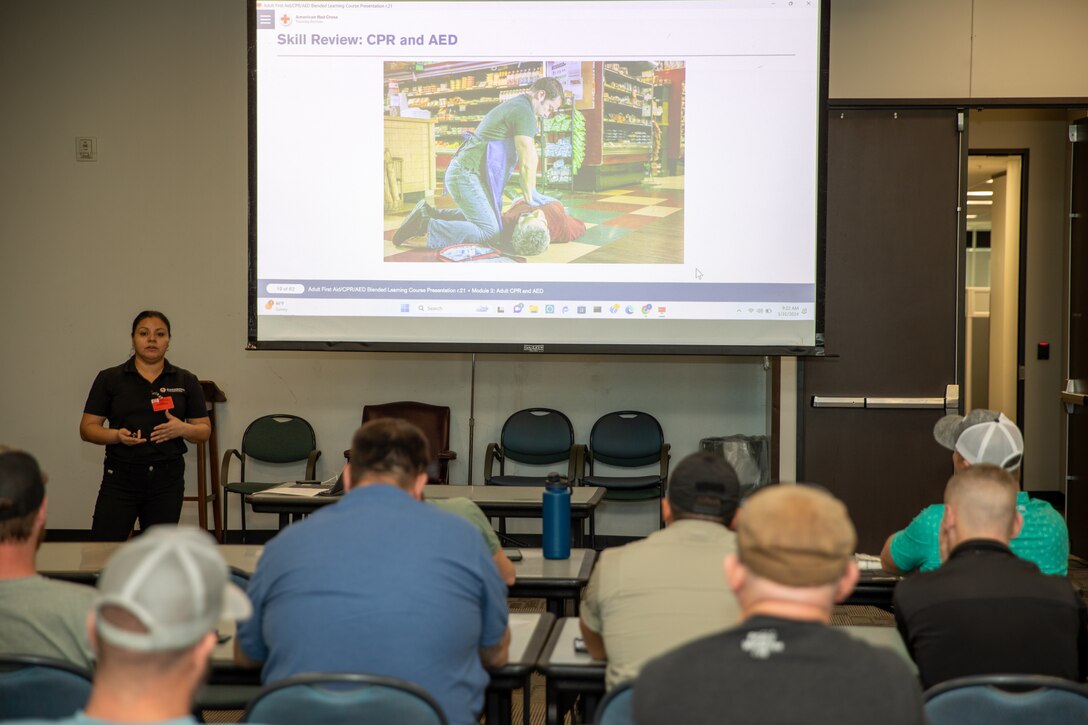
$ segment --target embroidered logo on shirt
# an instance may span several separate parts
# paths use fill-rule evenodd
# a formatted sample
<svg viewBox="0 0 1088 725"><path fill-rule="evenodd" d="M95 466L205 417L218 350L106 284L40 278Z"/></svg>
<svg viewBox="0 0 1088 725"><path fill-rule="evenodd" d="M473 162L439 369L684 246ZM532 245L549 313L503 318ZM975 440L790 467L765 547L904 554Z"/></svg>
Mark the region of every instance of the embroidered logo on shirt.
<svg viewBox="0 0 1088 725"><path fill-rule="evenodd" d="M758 659L768 659L771 654L778 654L784 651L785 647L783 642L779 641L775 630L759 630L748 633L741 645L741 649L748 653L752 657Z"/></svg>

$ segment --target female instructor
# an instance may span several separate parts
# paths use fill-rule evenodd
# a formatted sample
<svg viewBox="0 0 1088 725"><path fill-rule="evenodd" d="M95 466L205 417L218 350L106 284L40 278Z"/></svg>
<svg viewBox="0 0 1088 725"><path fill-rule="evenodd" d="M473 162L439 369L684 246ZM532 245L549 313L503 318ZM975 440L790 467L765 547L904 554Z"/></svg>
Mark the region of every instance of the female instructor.
<svg viewBox="0 0 1088 725"><path fill-rule="evenodd" d="M202 389L195 375L170 363L165 357L170 341L170 322L162 312L144 311L138 314L132 324L133 356L123 364L99 372L90 390L80 425L80 435L83 440L106 446L103 476L93 516L92 533L101 541L124 541L138 518L142 532L155 523L178 523L183 501L185 440L196 443L210 438L210 423Z"/></svg>

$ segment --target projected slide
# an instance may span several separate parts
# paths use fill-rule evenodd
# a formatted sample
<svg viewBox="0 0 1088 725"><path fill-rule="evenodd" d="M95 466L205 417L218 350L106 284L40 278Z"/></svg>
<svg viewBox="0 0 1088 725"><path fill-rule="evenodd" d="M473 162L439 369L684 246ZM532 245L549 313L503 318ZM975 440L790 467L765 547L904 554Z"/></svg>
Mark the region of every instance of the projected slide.
<svg viewBox="0 0 1088 725"><path fill-rule="evenodd" d="M815 345L821 110L820 3L722 0L635 2L359 2L262 0L251 4L251 88L250 344L278 348L709 352L804 350Z"/></svg>
<svg viewBox="0 0 1088 725"><path fill-rule="evenodd" d="M513 61L455 62L385 62L386 110L397 118L428 121L425 132L411 132L411 121L385 124L385 149L397 149L397 157L383 159L386 231L394 229L384 259L393 262L466 261L601 264L683 263L683 175L680 163L669 169L664 143L670 133L683 140L683 115L677 107L669 119L667 95L655 104L655 88L673 90L659 79L684 84L683 61ZM547 87L547 79L554 79L563 96L530 134L539 137L541 149L534 149L539 170L535 203L524 202L523 169L506 173L485 164L484 153L493 158L514 138L510 119L520 112L531 125L533 87ZM637 187L575 189L575 178L586 162L587 114L594 115L583 93L587 86L601 85L600 124L606 129L601 146L614 165L631 159L642 176ZM411 207L403 203L404 168L444 169L443 194ZM476 182L481 182L482 195L473 194ZM508 165L521 161L516 150Z"/></svg>

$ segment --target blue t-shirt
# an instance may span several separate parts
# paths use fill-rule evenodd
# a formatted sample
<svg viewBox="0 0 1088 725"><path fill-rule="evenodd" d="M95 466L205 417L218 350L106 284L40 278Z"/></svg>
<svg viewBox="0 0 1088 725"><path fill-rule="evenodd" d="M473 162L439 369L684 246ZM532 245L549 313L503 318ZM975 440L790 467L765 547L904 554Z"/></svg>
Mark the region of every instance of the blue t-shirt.
<svg viewBox="0 0 1088 725"><path fill-rule="evenodd" d="M1047 502L1029 497L1028 493L1021 491L1017 497L1017 508L1023 519L1023 526L1019 535L1010 542L1010 548L1018 557L1035 563L1044 574L1066 575L1068 570L1069 540L1066 523L1060 514ZM904 572L916 570L929 571L941 566L938 535L944 512L944 504L934 504L922 510L907 527L894 535L890 547L890 553L897 567Z"/></svg>
<svg viewBox="0 0 1088 725"><path fill-rule="evenodd" d="M489 677L479 660L479 648L500 644L507 627L508 617L505 586L478 530L464 519L414 500L407 492L392 485L376 484L349 491L342 500L285 529L267 544L248 588L254 611L252 618L238 625L238 643L246 657L263 662L262 681L273 682L303 672L355 672L397 677L419 684L437 700L452 725L476 723Z"/></svg>

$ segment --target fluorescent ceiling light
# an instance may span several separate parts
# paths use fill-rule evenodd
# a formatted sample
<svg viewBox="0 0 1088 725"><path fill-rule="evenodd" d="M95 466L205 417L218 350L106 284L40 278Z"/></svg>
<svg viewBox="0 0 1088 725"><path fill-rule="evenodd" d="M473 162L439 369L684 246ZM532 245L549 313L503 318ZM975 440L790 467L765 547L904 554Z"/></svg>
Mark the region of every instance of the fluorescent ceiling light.
<svg viewBox="0 0 1088 725"><path fill-rule="evenodd" d="M986 190L982 191L968 191L966 196L992 197L994 192L991 190Z"/></svg>
<svg viewBox="0 0 1088 725"><path fill-rule="evenodd" d="M994 201L990 200L967 200L967 205L992 205Z"/></svg>
<svg viewBox="0 0 1088 725"><path fill-rule="evenodd" d="M974 219L975 219L979 216L976 214L967 214L965 218L969 220Z"/></svg>

